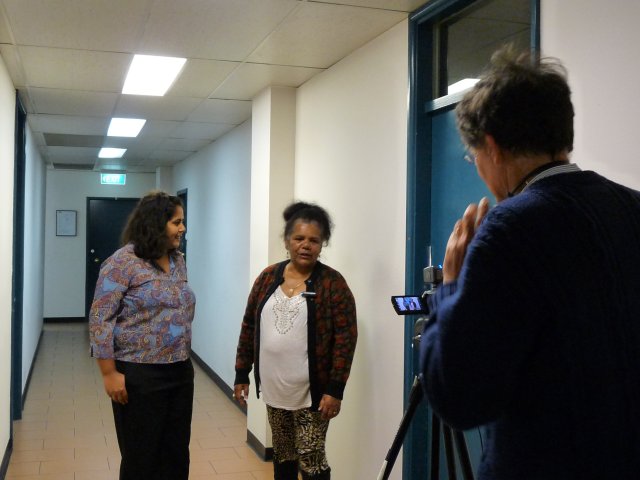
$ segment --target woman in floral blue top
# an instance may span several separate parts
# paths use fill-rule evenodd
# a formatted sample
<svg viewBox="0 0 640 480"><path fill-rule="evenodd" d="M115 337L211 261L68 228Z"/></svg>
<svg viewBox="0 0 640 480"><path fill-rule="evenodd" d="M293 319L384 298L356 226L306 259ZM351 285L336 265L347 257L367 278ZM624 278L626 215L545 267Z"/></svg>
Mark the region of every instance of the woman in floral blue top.
<svg viewBox="0 0 640 480"><path fill-rule="evenodd" d="M190 359L191 329L196 299L187 282L185 259L178 249L185 231L184 212L180 198L161 192L152 192L142 198L131 215L123 233L123 246L102 264L89 319L91 354L97 359L103 378L105 389L112 401L117 436L121 455L120 480L187 480L189 469L189 448L193 395L193 369Z"/></svg>

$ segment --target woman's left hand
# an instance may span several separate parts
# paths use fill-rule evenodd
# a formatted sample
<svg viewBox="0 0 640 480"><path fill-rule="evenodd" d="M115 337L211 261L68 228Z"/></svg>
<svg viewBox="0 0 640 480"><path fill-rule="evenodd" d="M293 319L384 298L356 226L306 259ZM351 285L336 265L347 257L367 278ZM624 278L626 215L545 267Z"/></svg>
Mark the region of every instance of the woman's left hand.
<svg viewBox="0 0 640 480"><path fill-rule="evenodd" d="M319 409L318 409L321 413L322 419L329 420L336 417L340 412L341 404L341 400L325 394L322 398L319 405Z"/></svg>

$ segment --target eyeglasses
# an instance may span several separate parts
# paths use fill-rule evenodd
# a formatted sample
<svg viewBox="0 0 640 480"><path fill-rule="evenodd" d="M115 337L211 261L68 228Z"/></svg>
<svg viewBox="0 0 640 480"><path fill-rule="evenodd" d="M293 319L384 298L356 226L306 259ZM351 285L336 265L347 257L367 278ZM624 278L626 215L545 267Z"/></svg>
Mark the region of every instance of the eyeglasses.
<svg viewBox="0 0 640 480"><path fill-rule="evenodd" d="M469 149L467 149L463 158L464 158L465 161L470 164L475 165L476 161L476 154L474 153Z"/></svg>

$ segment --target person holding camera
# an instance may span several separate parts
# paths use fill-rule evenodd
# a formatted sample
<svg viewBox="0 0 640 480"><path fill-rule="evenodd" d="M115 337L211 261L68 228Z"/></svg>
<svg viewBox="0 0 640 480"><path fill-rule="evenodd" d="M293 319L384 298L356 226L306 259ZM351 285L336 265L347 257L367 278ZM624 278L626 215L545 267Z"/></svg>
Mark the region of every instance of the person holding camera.
<svg viewBox="0 0 640 480"><path fill-rule="evenodd" d="M178 249L185 230L183 205L178 197L155 191L144 196L132 212L122 235L124 246L102 263L89 316L91 355L96 358L103 377L105 391L111 400L118 443L121 454L120 480L188 480L190 460L189 449L194 388L194 370L190 359L191 329L195 307L195 296L188 283L184 257Z"/></svg>
<svg viewBox="0 0 640 480"><path fill-rule="evenodd" d="M480 176L499 203L489 211L487 200L469 206L450 234L443 267L444 283L430 299L431 315L421 341L421 367L425 393L435 412L447 423L459 430L485 425L484 452L478 472L479 480L637 479L640 471L640 244L640 193L568 162L573 146L573 109L565 70L557 60L535 58L504 48L493 55L490 69L456 107L458 128Z"/></svg>
<svg viewBox="0 0 640 480"><path fill-rule="evenodd" d="M300 471L305 480L330 480L330 471L325 452L325 442L329 421L339 415L345 386L349 375L357 339L356 308L354 298L345 280L340 273L317 260L323 248L330 240L332 224L328 212L316 205L297 201L284 210L284 241L289 259L267 267L257 278L250 293L242 323L237 351L234 398L244 406L249 393L249 373L254 366L256 393L262 394L272 432L274 475L275 480L296 480Z"/></svg>

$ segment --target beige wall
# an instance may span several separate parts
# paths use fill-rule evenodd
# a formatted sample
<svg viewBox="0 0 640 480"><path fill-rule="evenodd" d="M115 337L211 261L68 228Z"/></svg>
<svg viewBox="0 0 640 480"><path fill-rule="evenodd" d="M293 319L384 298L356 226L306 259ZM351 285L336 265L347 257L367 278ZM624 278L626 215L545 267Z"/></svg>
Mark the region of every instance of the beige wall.
<svg viewBox="0 0 640 480"><path fill-rule="evenodd" d="M541 0L541 34L543 54L558 57L568 69L575 110L575 147L572 160L584 169L593 170L623 184L640 190L640 168L638 140L638 129L640 106L640 97L638 93L638 79L640 75L640 31L637 27L637 21L640 16L640 2L625 0L613 3L596 0Z"/></svg>

